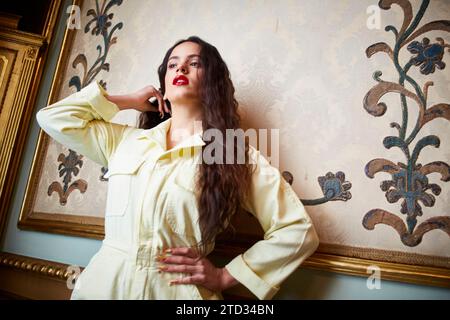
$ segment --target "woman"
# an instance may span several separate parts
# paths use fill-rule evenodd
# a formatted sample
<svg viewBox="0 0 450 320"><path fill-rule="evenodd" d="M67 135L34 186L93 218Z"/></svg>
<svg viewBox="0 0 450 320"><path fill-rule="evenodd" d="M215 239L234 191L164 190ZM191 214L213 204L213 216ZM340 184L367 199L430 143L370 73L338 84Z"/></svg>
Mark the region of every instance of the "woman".
<svg viewBox="0 0 450 320"><path fill-rule="evenodd" d="M195 35L174 44L167 52L159 69L160 90L147 86L131 94L111 95L96 81L67 97L40 110L37 114L38 125L58 142L108 168L105 177L109 179L105 218L105 238L100 249L79 276L71 299L223 299L222 291L239 283L244 284L258 299L271 299L280 288L280 284L309 256L316 250L319 240L311 220L292 188L282 177L278 169L270 165L260 152L247 143L221 143L220 135L210 138L211 132L225 134L225 129L238 129L240 125L238 107L228 69L215 47ZM213 249L216 235L230 227L230 218L241 209L245 209L256 217L264 231L264 238L221 268L217 268L206 257ZM139 128L109 122L117 112L129 108L141 111ZM244 151L245 161L238 161L236 152L232 162L222 161L230 149ZM158 112L171 116L161 121L155 117ZM154 107L148 100L153 97L158 100L158 108ZM212 143L221 147L211 152Z"/></svg>

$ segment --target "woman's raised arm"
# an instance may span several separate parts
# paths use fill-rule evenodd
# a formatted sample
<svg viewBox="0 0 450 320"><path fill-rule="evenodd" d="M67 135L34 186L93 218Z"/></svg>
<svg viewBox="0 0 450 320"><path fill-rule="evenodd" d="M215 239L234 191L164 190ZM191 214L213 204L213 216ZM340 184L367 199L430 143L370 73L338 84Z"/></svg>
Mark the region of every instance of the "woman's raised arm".
<svg viewBox="0 0 450 320"><path fill-rule="evenodd" d="M45 107L39 110L36 115L37 122L44 131L55 140L65 146L83 155L101 165L107 167L110 158L123 138L132 130L136 130L136 128L126 125L118 124L110 122L116 113L122 109L117 105L106 98L107 94L106 90L101 86L98 79L80 90L59 101Z"/></svg>

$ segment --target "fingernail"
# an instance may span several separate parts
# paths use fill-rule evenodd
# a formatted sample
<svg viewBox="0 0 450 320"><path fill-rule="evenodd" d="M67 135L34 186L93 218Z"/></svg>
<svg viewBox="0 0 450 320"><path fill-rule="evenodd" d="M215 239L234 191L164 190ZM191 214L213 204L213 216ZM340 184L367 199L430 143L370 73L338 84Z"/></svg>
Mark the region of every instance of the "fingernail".
<svg viewBox="0 0 450 320"><path fill-rule="evenodd" d="M170 248L168 249L163 250L167 253L171 253L172 251Z"/></svg>
<svg viewBox="0 0 450 320"><path fill-rule="evenodd" d="M167 266L160 266L157 268L161 271L167 270Z"/></svg>
<svg viewBox="0 0 450 320"><path fill-rule="evenodd" d="M157 255L155 258L155 260L159 261L163 261L165 258L165 256L163 255Z"/></svg>

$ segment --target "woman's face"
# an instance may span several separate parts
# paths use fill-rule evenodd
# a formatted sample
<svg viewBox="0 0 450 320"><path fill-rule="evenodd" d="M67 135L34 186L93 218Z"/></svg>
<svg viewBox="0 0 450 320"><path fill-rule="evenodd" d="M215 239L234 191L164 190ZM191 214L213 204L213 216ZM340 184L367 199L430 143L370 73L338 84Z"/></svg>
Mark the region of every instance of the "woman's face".
<svg viewBox="0 0 450 320"><path fill-rule="evenodd" d="M180 44L174 48L169 58L167 66L167 71L165 77L165 92L164 99L168 99L171 104L196 105L200 105L200 82L203 72L203 67L200 60L200 53L201 47L196 43L188 41ZM181 74L186 77L183 82L178 81L174 83L174 79Z"/></svg>

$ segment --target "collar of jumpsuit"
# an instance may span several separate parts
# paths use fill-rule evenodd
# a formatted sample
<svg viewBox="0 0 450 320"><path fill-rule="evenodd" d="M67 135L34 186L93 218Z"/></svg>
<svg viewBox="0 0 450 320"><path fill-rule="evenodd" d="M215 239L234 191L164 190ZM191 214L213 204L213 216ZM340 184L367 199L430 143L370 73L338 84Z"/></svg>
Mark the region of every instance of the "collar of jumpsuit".
<svg viewBox="0 0 450 320"><path fill-rule="evenodd" d="M181 157L188 155L186 151L189 150L189 152L198 152L199 148L206 144L203 140L202 137L203 130L185 138L179 143L175 146L169 150L167 150L167 133L171 125L172 117L167 119L151 129L143 130L138 137L139 140L143 139L147 139L153 141L161 148L162 152L158 160L169 160L174 158ZM189 153L190 156L194 153Z"/></svg>

